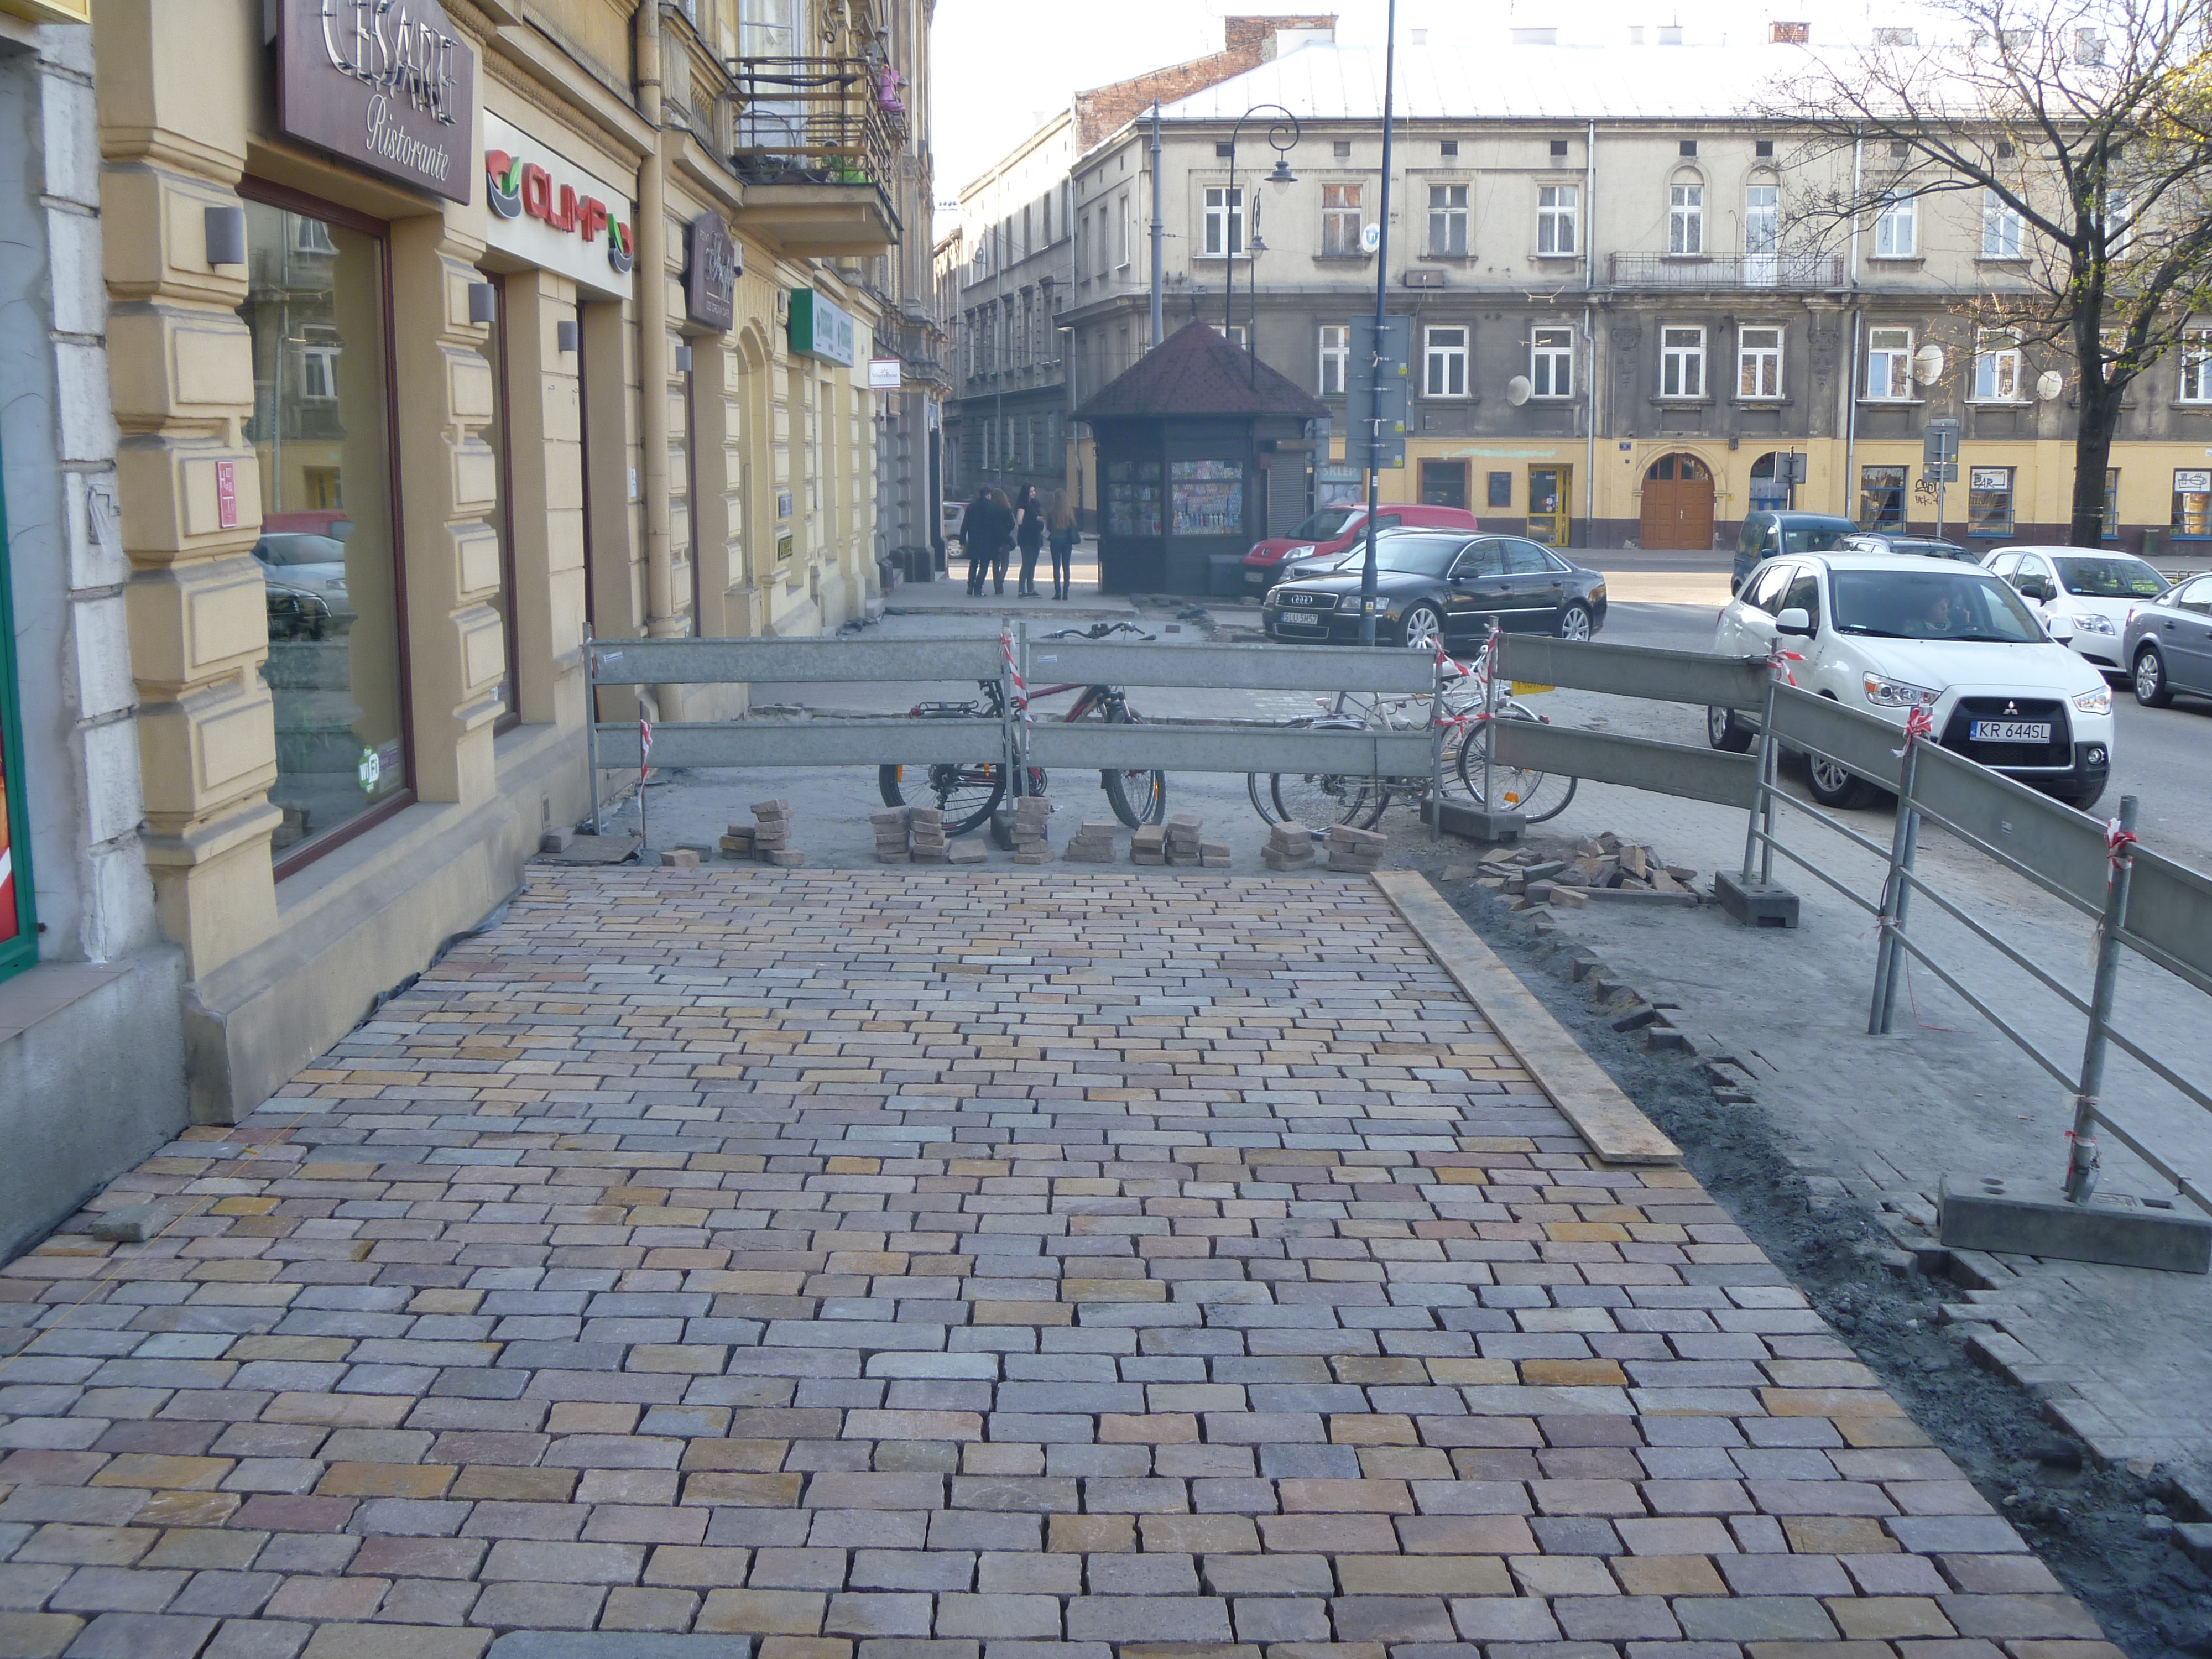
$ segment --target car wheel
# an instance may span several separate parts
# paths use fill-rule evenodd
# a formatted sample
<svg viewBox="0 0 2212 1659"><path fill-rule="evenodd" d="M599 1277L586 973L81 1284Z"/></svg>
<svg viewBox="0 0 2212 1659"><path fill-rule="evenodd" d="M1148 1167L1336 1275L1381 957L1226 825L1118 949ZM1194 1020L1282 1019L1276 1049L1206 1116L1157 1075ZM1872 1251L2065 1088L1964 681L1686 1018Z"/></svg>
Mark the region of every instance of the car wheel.
<svg viewBox="0 0 2212 1659"><path fill-rule="evenodd" d="M2138 652L2134 660L2132 680L2134 694L2137 702L2144 707L2163 708L2171 704L2172 691L2164 672L2162 658L2155 646L2145 645Z"/></svg>
<svg viewBox="0 0 2212 1659"><path fill-rule="evenodd" d="M1875 788L1839 763L1818 756L1808 755L1809 793L1816 803L1837 810L1851 810L1865 805L1874 795Z"/></svg>
<svg viewBox="0 0 2212 1659"><path fill-rule="evenodd" d="M1735 710L1710 706L1706 712L1707 741L1711 748L1726 752L1744 753L1749 750L1756 736L1756 727L1741 720Z"/></svg>
<svg viewBox="0 0 2212 1659"><path fill-rule="evenodd" d="M1592 613L1587 606L1577 601L1569 603L1560 611L1556 627L1557 636L1568 641L1588 641L1595 631Z"/></svg>
<svg viewBox="0 0 2212 1659"><path fill-rule="evenodd" d="M1408 647L1434 652L1440 646L1442 636L1442 618L1431 605L1415 605L1406 614L1402 627L1402 642Z"/></svg>

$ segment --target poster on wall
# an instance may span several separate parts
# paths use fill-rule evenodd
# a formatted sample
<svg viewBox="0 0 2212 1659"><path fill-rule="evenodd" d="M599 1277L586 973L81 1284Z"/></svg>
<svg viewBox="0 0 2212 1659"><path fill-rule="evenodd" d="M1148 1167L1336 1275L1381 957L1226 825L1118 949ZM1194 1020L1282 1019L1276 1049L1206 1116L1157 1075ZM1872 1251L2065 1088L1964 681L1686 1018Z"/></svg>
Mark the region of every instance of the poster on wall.
<svg viewBox="0 0 2212 1659"><path fill-rule="evenodd" d="M469 150L475 113L476 58L436 0L278 0L280 124L283 131L363 168L465 204L475 185Z"/></svg>

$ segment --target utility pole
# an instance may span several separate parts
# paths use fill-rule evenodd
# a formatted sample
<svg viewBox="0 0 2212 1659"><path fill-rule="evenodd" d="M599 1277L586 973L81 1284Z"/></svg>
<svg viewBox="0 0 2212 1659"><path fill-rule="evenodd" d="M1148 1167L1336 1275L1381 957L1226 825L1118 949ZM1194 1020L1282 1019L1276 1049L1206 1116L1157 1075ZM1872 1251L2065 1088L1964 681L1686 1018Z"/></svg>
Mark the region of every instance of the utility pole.
<svg viewBox="0 0 2212 1659"><path fill-rule="evenodd" d="M1150 272L1150 345L1156 349L1164 342L1164 273L1163 252L1164 230L1161 199L1162 177L1162 149L1159 103L1156 100L1152 105L1150 143L1152 215L1150 224L1151 268Z"/></svg>
<svg viewBox="0 0 2212 1659"><path fill-rule="evenodd" d="M1396 0L1389 0L1386 27L1386 68L1373 345L1375 358L1370 373L1377 391L1370 410L1372 420L1370 460L1382 444L1380 391L1385 338L1391 185L1393 159L1392 124L1395 64ZM1376 523L1379 509L1379 467L1368 469L1367 512L1361 587L1360 644L1369 647L1376 643L1377 591Z"/></svg>

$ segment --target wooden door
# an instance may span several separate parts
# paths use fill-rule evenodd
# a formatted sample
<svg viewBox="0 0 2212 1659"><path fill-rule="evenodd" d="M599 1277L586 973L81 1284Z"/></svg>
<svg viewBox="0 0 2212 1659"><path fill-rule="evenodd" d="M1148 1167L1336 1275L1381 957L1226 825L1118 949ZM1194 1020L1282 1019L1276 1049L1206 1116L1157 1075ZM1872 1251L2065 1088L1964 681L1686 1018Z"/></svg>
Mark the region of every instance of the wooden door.
<svg viewBox="0 0 2212 1659"><path fill-rule="evenodd" d="M1710 470L1694 456L1680 453L1660 457L1647 471L1642 490L1639 544L1645 549L1711 550L1713 532L1714 482Z"/></svg>

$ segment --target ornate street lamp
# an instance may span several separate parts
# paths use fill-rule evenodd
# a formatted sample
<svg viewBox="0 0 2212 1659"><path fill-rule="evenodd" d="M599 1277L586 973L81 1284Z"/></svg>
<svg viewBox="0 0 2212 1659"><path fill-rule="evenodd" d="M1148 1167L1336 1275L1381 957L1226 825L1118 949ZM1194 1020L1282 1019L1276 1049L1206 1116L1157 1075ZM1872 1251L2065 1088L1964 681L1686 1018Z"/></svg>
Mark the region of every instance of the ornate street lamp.
<svg viewBox="0 0 2212 1659"><path fill-rule="evenodd" d="M1253 215L1244 215L1237 186L1237 143L1245 122L1255 115L1272 111L1277 118L1270 120L1267 139L1276 153L1276 161L1265 182L1281 187L1297 182L1287 164L1286 154L1297 145L1302 131L1297 118L1284 106L1268 102L1250 107L1234 123L1230 146L1229 182L1224 204L1224 339L1233 339L1233 305L1235 261L1238 228L1249 220L1255 233L1247 241L1247 249L1254 260L1251 323L1245 348L1253 362L1248 367L1251 381L1256 386L1256 255L1265 248L1256 235L1256 200Z"/></svg>

